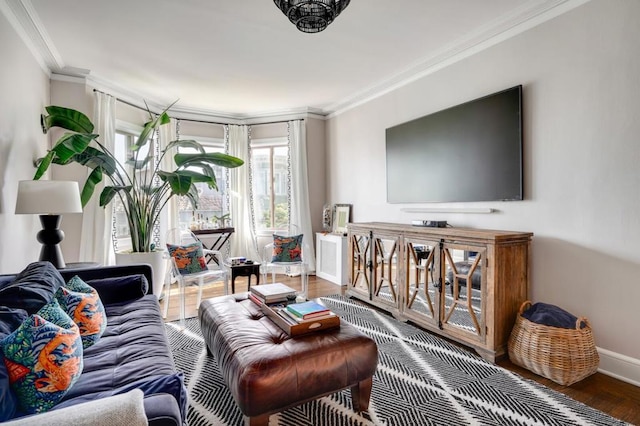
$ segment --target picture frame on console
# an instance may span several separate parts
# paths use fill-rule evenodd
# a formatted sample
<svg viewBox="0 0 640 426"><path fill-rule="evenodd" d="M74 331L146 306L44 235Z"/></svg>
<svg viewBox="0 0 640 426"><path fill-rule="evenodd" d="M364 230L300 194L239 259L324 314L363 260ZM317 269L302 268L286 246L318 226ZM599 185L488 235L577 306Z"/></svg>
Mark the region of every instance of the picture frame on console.
<svg viewBox="0 0 640 426"><path fill-rule="evenodd" d="M351 212L352 204L335 204L333 208L332 223L332 232L338 234L347 234L347 225L351 220Z"/></svg>
<svg viewBox="0 0 640 426"><path fill-rule="evenodd" d="M322 217L322 224L323 232L327 233L332 232L333 207L334 206L330 204L326 204L323 206Z"/></svg>

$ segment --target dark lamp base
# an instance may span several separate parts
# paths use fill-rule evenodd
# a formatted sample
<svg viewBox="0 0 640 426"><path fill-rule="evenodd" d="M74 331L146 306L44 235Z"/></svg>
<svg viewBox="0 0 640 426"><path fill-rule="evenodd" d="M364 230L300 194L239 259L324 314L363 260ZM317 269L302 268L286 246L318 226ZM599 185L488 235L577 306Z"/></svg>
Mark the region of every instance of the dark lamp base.
<svg viewBox="0 0 640 426"><path fill-rule="evenodd" d="M65 268L66 264L65 264L60 246L58 245L64 238L64 232L58 228L61 220L60 215L39 215L43 229L37 233L37 239L42 245L39 261L49 261L57 268Z"/></svg>

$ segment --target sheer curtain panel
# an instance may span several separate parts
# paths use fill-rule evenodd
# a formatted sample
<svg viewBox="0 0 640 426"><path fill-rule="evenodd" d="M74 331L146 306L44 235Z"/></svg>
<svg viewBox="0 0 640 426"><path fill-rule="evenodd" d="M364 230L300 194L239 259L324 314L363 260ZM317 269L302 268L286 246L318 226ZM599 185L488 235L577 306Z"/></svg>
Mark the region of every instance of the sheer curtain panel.
<svg viewBox="0 0 640 426"><path fill-rule="evenodd" d="M315 257L310 209L307 163L306 134L305 122L301 119L288 122L289 143L290 147L291 177L290 216L289 223L297 226L300 232L304 234L303 238L306 243L309 253L305 253L305 262L308 266L308 272L315 273Z"/></svg>
<svg viewBox="0 0 640 426"><path fill-rule="evenodd" d="M80 249L80 260L97 262L103 265L110 265L115 263L115 257L111 241L112 225L112 211L111 207L103 208L99 206L99 196L105 186L103 181L95 189L94 195L84 208L83 212ZM95 90L94 95L94 117L93 121L95 126L94 132L100 136L99 141L113 153L115 142L116 118L116 98ZM87 169L87 176L92 171Z"/></svg>
<svg viewBox="0 0 640 426"><path fill-rule="evenodd" d="M229 154L245 161L243 166L229 170L230 174L230 204L231 216L235 230L232 236L231 256L242 256L255 261L260 261L260 256L258 251L251 203L250 160L248 127L244 125L227 125L229 144Z"/></svg>
<svg viewBox="0 0 640 426"><path fill-rule="evenodd" d="M167 241L163 241L166 237L168 229L178 227L179 223L178 203L179 197L172 197L161 212L159 220L160 236L160 249L164 249ZM178 139L178 135L177 128L178 124L177 120L172 118L169 124L160 126L158 140L160 154L164 151L170 142ZM160 170L170 171L175 169L176 165L174 160L174 156L177 152L177 148L174 148L165 154L161 161L160 166Z"/></svg>

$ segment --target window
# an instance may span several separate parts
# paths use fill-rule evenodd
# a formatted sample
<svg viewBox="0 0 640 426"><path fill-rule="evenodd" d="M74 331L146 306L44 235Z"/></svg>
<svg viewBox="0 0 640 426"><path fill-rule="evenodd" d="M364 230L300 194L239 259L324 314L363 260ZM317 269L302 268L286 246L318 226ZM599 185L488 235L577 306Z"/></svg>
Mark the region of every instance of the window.
<svg viewBox="0 0 640 426"><path fill-rule="evenodd" d="M288 163L289 148L286 138L276 138L274 139L262 139L252 140L251 160L253 188L253 199L256 228L257 232L269 232L287 229L289 220L289 207L288 184L289 180Z"/></svg>
<svg viewBox="0 0 640 426"><path fill-rule="evenodd" d="M194 210L190 200L186 197L178 197L179 228L194 228L223 227L225 224L224 219L229 212L226 194L227 192L227 169L218 166L214 166L214 171L218 188L218 190L211 189L206 183L195 183L199 196L199 202L198 209ZM191 139L196 140L203 145L206 152L224 152L224 141L220 139L184 136L180 139ZM196 153L197 151L192 148L180 148L178 152L185 153Z"/></svg>
<svg viewBox="0 0 640 426"><path fill-rule="evenodd" d="M123 204L118 196L113 199L112 204L114 223L114 244L118 250L131 250L131 241L129 235L129 227ZM143 128L130 125L126 125L124 130L117 130L115 134L115 140L114 155L117 160L123 167L127 167L126 162L133 154L131 148L137 139ZM154 144L150 143L144 146L138 155L138 159L145 159ZM138 173L144 173L144 171L149 170L150 164ZM131 175L131 169L127 168L127 174Z"/></svg>

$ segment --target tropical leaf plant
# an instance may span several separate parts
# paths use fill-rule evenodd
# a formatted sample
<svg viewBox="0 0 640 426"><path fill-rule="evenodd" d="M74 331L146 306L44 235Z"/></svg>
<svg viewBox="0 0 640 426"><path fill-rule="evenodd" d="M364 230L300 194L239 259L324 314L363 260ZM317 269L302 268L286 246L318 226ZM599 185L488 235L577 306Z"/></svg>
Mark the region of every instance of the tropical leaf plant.
<svg viewBox="0 0 640 426"><path fill-rule="evenodd" d="M152 241L153 227L166 204L173 196L186 196L191 202L193 208L197 210L198 192L193 184L200 182L205 183L211 188L218 190L213 165L228 168L240 167L244 162L240 159L223 153L206 153L203 146L195 140L176 140L171 142L160 153L158 161L153 161L153 149L144 150L154 132L161 126L170 122L168 108L156 115L149 112L149 119L140 135L131 147L132 156L122 165L99 139L99 135L94 133L94 125L86 115L76 110L58 106L46 106L46 114L41 115L42 130L45 134L54 127L66 130L44 157L39 160L34 180L40 179L52 164L65 165L75 163L85 166L91 170L82 188L81 199L83 207L89 202L99 184L107 179L99 197L99 205L104 208L117 196L122 203L128 223L133 252L152 252ZM163 157L172 154L176 168L171 171L160 170ZM197 153L177 153L180 147L195 149Z"/></svg>

